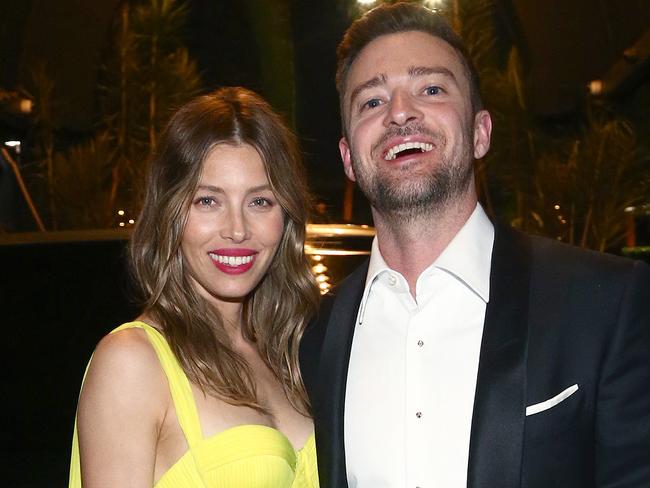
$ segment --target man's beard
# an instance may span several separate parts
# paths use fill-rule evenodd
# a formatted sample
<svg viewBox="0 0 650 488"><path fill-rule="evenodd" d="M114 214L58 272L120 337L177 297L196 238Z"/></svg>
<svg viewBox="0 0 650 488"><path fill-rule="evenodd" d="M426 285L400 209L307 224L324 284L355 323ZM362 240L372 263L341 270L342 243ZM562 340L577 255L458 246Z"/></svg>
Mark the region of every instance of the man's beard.
<svg viewBox="0 0 650 488"><path fill-rule="evenodd" d="M370 169L360 164L358 154L353 151L352 163L357 183L374 208L387 218L392 215L401 219L411 220L426 215L437 212L466 193L472 180L473 168L469 138L448 157L443 154L447 141L441 134L434 133L423 127L410 127L388 132L371 150L373 168ZM414 163L427 165L426 172L415 176L412 172L420 172L419 168L412 169L410 164L406 164L398 170L389 168L384 164L376 164L374 160L381 157L377 148L384 146L384 142L391 137L398 136L404 137L413 134L425 134L434 139L436 145L430 157L438 157L439 161Z"/></svg>

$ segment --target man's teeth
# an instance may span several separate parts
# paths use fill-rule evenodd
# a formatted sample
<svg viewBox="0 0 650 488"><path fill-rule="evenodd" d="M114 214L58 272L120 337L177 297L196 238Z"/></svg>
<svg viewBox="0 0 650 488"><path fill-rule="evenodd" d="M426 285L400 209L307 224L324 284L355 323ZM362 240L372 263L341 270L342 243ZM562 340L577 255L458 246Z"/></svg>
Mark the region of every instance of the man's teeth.
<svg viewBox="0 0 650 488"><path fill-rule="evenodd" d="M250 263L253 259L253 255L243 256L228 256L211 253L209 253L210 257L214 260L222 264L229 266L238 266Z"/></svg>
<svg viewBox="0 0 650 488"><path fill-rule="evenodd" d="M433 144L420 142L409 142L401 144L391 147L385 156L385 160L394 160L400 152L411 149L418 149L422 152L430 152L433 148Z"/></svg>

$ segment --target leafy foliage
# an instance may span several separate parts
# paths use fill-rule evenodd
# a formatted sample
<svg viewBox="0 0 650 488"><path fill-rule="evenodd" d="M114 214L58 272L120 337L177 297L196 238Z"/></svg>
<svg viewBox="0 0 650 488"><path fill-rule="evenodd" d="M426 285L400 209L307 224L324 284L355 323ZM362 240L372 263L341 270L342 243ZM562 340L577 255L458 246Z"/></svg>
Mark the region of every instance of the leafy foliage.
<svg viewBox="0 0 650 488"><path fill-rule="evenodd" d="M109 194L106 190L111 178L111 163L114 159L115 149L108 133L104 131L97 134L90 140L74 147L64 153L56 153L53 163L54 169L53 192L58 207L65 210L61 212L59 223L61 228L72 229L105 228L113 225L111 212L109 212L108 200Z"/></svg>
<svg viewBox="0 0 650 488"><path fill-rule="evenodd" d="M624 209L647 201L650 190L650 176L647 147L640 143L635 133L636 127L615 111L604 107L595 99L582 100L582 109L575 114L572 123L560 128L536 119L528 108L525 64L521 58L521 47L508 30L499 25L499 4L494 0L452 0L460 17L456 21L480 74L484 99L493 119L492 148L486 157L477 163L479 193L489 212L519 228L582 246L604 251L614 249L622 243L625 232ZM648 132L647 121L636 126Z"/></svg>
<svg viewBox="0 0 650 488"><path fill-rule="evenodd" d="M148 161L155 146L157 137L173 110L195 95L201 87L201 81L196 64L190 57L182 42L181 31L185 22L187 11L185 4L172 0L148 0L132 5L127 2L122 4L114 25L101 74L99 111L95 133L89 140L67 151L53 155L48 184L57 213L52 212L52 223L54 228L105 227L114 226L118 206L134 215L137 211Z"/></svg>

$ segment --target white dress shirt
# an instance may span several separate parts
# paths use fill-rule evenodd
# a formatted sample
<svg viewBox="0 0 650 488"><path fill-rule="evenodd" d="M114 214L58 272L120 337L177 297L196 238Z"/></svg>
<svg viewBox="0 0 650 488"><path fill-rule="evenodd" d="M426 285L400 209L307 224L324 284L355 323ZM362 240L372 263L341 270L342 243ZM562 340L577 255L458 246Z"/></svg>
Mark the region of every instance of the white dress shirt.
<svg viewBox="0 0 650 488"><path fill-rule="evenodd" d="M442 253L417 279L415 300L410 293L406 279L399 273L389 268L380 254L376 238L373 243L368 274L355 329L347 380L344 425L347 475L350 488L416 487L423 488L460 488L466 486L470 433L480 347L489 288L491 254L495 229L478 204L469 219Z"/></svg>

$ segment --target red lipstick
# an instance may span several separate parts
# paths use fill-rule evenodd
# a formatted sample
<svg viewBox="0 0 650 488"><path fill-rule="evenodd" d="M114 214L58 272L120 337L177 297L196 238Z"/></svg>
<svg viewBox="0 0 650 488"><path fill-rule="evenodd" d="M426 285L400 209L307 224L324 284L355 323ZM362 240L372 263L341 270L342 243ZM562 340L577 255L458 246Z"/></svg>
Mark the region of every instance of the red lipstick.
<svg viewBox="0 0 650 488"><path fill-rule="evenodd" d="M244 273L251 269L255 261L257 251L251 249L239 248L226 248L222 249L214 250L208 253L215 267L226 274L234 275Z"/></svg>

